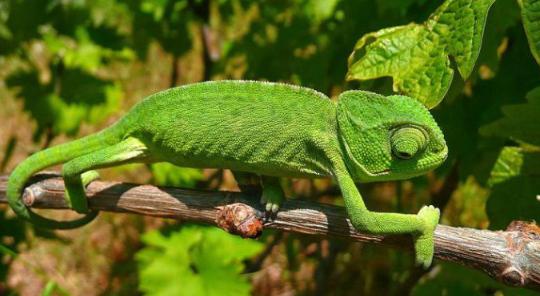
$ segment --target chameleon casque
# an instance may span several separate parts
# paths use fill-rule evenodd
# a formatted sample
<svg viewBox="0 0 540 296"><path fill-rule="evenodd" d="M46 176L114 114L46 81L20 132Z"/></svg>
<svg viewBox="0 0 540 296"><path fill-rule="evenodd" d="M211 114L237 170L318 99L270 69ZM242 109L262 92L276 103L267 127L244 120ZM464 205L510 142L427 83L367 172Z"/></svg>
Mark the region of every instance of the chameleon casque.
<svg viewBox="0 0 540 296"><path fill-rule="evenodd" d="M7 196L11 207L19 216L42 227L68 229L84 225L96 217L97 213L88 209L84 186L97 178L96 169L134 162L152 163L165 161L184 167L232 169L239 185L248 184L255 176L262 189L261 199L269 212L276 212L284 196L278 177L313 178L332 177L340 187L351 222L357 230L378 234L412 234L414 239L416 262L426 267L431 264L434 251L433 233L439 219L439 210L431 206L425 206L416 214L382 213L368 211L355 183L404 179L420 175L438 166L447 158L447 148L443 134L427 109L415 99L397 95L386 97L373 93L355 90L342 93L336 102L312 89L280 83L248 81L217 81L192 84L161 91L144 99L115 124L95 134L33 154L20 164L9 177ZM37 215L22 203L21 194L27 180L35 173L43 169L63 162L62 174L65 182L66 198L71 208L85 216L73 221L57 221Z"/></svg>

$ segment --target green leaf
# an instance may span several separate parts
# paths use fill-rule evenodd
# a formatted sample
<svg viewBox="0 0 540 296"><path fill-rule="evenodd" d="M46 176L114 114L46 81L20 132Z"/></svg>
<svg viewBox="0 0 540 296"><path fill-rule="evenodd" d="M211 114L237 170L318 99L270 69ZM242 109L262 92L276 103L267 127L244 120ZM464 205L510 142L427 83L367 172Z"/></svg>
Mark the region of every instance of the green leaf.
<svg viewBox="0 0 540 296"><path fill-rule="evenodd" d="M540 146L540 87L538 87L529 92L526 96L528 102L523 104L507 105L502 107L502 111L504 117L494 122L484 126L480 130L481 135L510 138L519 142L537 146Z"/></svg>
<svg viewBox="0 0 540 296"><path fill-rule="evenodd" d="M349 70L347 74L347 80L364 80L390 76L394 78L394 91L402 92L418 99L429 108L433 108L443 99L452 81L453 71L450 65L449 55L454 58L461 76L466 79L472 71L480 50L485 23L488 11L494 0L448 0L432 14L427 21L421 24L412 24L384 29L364 35L357 43L349 59Z"/></svg>
<svg viewBox="0 0 540 296"><path fill-rule="evenodd" d="M18 254L14 251L12 250L8 247L0 243L0 253L14 257L16 257Z"/></svg>
<svg viewBox="0 0 540 296"><path fill-rule="evenodd" d="M318 23L323 21L333 16L336 6L340 0L312 0L305 3L305 11L308 16L311 17L314 23ZM304 1L299 1L298 1L300 5Z"/></svg>
<svg viewBox="0 0 540 296"><path fill-rule="evenodd" d="M137 253L136 258L139 265L140 282L139 286L140 290L148 295L250 295L251 286L247 280L241 273L243 269L242 261L255 255L262 250L262 243L252 240L246 240L230 235L219 229L212 227L192 226L184 226L178 231L166 236L156 231L146 233L142 239L147 246Z"/></svg>
<svg viewBox="0 0 540 296"><path fill-rule="evenodd" d="M161 0L157 1L145 0L139 1L132 1L133 19L133 26L137 28L132 35L134 48L139 56L146 56L148 48L152 41L156 41L162 46L164 50L178 57L183 54L192 47L192 35L189 30L189 25L196 17L193 9L189 9L189 1L185 0Z"/></svg>
<svg viewBox="0 0 540 296"><path fill-rule="evenodd" d="M49 281L48 281L46 285L41 294L41 296L49 296L53 295L54 292L57 286L56 282L55 282L51 280Z"/></svg>
<svg viewBox="0 0 540 296"><path fill-rule="evenodd" d="M156 185L165 186L186 187L191 188L195 186L196 182L203 179L203 175L201 169L190 168L186 168L178 167L172 164L164 162L151 164L151 169Z"/></svg>
<svg viewBox="0 0 540 296"><path fill-rule="evenodd" d="M75 39L59 34L51 27L46 26L40 29L44 42L51 54L61 56L66 67L73 69L81 69L94 74L100 68L104 66L107 61L114 60L130 60L134 57L134 53L131 49L124 48L121 50L114 50L100 46L91 39L88 30L82 27L75 28Z"/></svg>
<svg viewBox="0 0 540 296"><path fill-rule="evenodd" d="M94 124L101 122L117 110L123 94L119 83L113 83L98 78L78 69L66 69L61 76L47 83L40 82L37 71L33 70L28 72L15 72L7 78L7 86L17 89L17 93L24 101L24 107L37 122L38 126L35 136L39 136L47 127L52 127L55 134L64 133L72 135L77 132L81 123L86 122ZM55 86L61 86L60 92L55 92Z"/></svg>
<svg viewBox="0 0 540 296"><path fill-rule="evenodd" d="M531 220L540 218L540 202L536 199L540 192L540 173L538 169L540 166L540 153L536 152L527 152L523 148L515 147L505 147L501 152L492 170L488 183L492 189L486 208L490 221L490 228L495 229L500 229L505 228L512 220Z"/></svg>
<svg viewBox="0 0 540 296"><path fill-rule="evenodd" d="M540 64L540 0L519 0L522 7L521 16L522 14L523 25L529 41L529 45L532 53L538 63Z"/></svg>

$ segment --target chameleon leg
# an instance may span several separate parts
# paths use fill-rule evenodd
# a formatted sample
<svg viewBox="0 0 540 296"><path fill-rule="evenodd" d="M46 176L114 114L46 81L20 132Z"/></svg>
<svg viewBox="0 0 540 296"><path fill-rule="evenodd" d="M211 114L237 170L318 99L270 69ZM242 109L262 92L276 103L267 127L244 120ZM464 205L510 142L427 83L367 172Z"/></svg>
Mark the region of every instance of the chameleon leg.
<svg viewBox="0 0 540 296"><path fill-rule="evenodd" d="M234 171L233 173L241 191L248 194L261 195L260 202L265 205L265 209L267 213L277 213L278 210L285 197L278 178L277 177L261 176L251 173Z"/></svg>
<svg viewBox="0 0 540 296"><path fill-rule="evenodd" d="M277 177L262 176L262 184L263 190L261 198L261 203L265 205L266 212L273 214L276 214L285 198L284 193Z"/></svg>
<svg viewBox="0 0 540 296"><path fill-rule="evenodd" d="M417 215L393 213L382 213L372 212L367 209L359 192L353 180L347 172L336 173L336 178L342 192L348 214L352 224L358 231L365 231L376 234L402 234L409 233L413 235L414 241L416 263L426 268L430 266L433 258L434 248L433 233L438 222L440 213L438 209L432 206L424 206Z"/></svg>
<svg viewBox="0 0 540 296"><path fill-rule="evenodd" d="M107 167L129 162L144 156L147 149L145 145L135 138L129 138L121 142L103 149L92 152L74 159L64 164L62 172L65 184L65 194L66 200L72 209L80 213L84 213L88 212L87 198L85 192L85 185L97 178L97 173L92 169Z"/></svg>

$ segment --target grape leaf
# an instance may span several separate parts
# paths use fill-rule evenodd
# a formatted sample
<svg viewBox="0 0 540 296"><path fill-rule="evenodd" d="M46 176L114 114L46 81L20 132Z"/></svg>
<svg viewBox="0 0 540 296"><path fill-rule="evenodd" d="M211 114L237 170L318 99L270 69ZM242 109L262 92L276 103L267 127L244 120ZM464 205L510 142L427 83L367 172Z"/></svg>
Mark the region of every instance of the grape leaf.
<svg viewBox="0 0 540 296"><path fill-rule="evenodd" d="M538 87L529 92L526 96L528 102L523 104L509 105L503 106L502 110L504 117L494 122L484 126L480 129L480 133L485 136L508 137L522 143L526 143L531 145L540 146L540 87Z"/></svg>
<svg viewBox="0 0 540 296"><path fill-rule="evenodd" d="M38 126L35 135L35 140L47 127L51 127L55 134L64 133L71 135L75 134L83 121L95 124L103 120L117 110L123 93L119 84L103 80L76 69L66 69L63 75L54 79L48 83L42 83L38 78L38 72L34 69L27 72L16 72L8 77L7 82L8 87L17 89L16 94L24 99L24 107L36 121ZM62 85L59 93L55 93L55 85Z"/></svg>
<svg viewBox="0 0 540 296"><path fill-rule="evenodd" d="M429 108L436 106L442 99L448 90L453 76L453 71L450 65L449 55L454 58L461 76L465 79L471 74L481 46L483 32L488 11L495 0L447 0L422 24L413 23L408 25L389 28L364 35L356 44L353 52L349 58L349 70L347 74L347 80L364 80L390 76L394 78L394 91L402 92L418 99Z"/></svg>
<svg viewBox="0 0 540 296"><path fill-rule="evenodd" d="M340 0L312 0L305 3L305 11L308 16L311 17L314 23L319 23L333 16L336 6Z"/></svg>
<svg viewBox="0 0 540 296"><path fill-rule="evenodd" d="M180 231L172 232L168 237L159 232L153 231L145 234L141 240L148 245L136 254L136 258L138 262L140 278L139 289L148 295L250 295L251 286L241 273L243 269L242 261L253 256L262 250L262 243L252 240L244 240L238 237L230 235L217 228L196 226L183 226Z"/></svg>
<svg viewBox="0 0 540 296"><path fill-rule="evenodd" d="M531 220L540 218L540 203L536 198L540 193L540 173L537 168L540 167L540 153L536 152L527 152L523 148L515 147L505 147L501 152L496 162L489 178L488 182L492 190L486 206L487 213L490 219L490 228L495 229L501 229L505 227L513 220Z"/></svg>
<svg viewBox="0 0 540 296"><path fill-rule="evenodd" d="M133 32L132 36L134 49L140 57L145 57L152 41L156 41L168 52L176 56L180 56L192 47L192 38L188 27L191 21L196 19L194 9L190 9L190 1L184 0L163 0L157 1L143 0L129 2L133 15L133 26L138 29Z"/></svg>
<svg viewBox="0 0 540 296"><path fill-rule="evenodd" d="M45 26L40 30L47 49L54 55L61 56L66 67L76 69L74 68L82 69L91 73L95 73L99 68L105 66L106 62L112 60L131 60L134 56L134 52L127 48L121 48L121 50L113 50L96 44L90 37L88 30L82 26L75 29L75 38L57 34L53 27Z"/></svg>
<svg viewBox="0 0 540 296"><path fill-rule="evenodd" d="M200 169L190 168L186 168L178 167L172 164L164 162L151 164L151 169L156 185L165 186L173 186L178 187L191 188L195 186L196 182L203 179L203 175Z"/></svg>
<svg viewBox="0 0 540 296"><path fill-rule="evenodd" d="M521 13L524 27L529 41L529 45L532 53L538 63L540 64L540 0L521 0L520 3L522 7Z"/></svg>

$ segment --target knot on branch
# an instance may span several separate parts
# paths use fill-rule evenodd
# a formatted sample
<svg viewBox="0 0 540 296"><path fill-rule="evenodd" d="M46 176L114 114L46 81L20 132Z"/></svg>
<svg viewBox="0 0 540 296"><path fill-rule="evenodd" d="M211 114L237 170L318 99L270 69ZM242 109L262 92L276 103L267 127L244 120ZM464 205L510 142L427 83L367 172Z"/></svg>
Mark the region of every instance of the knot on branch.
<svg viewBox="0 0 540 296"><path fill-rule="evenodd" d="M535 271L538 267L539 258L534 257L540 257L540 227L533 222L519 221L513 221L507 228L508 233L506 237L507 246L509 254L507 263L500 275L500 279L504 282L509 285L522 287L527 285L530 280L531 275L536 273Z"/></svg>
<svg viewBox="0 0 540 296"><path fill-rule="evenodd" d="M221 228L230 233L238 235L244 238L256 238L261 235L263 228L263 222L257 210L251 206L241 203L233 203L222 207L218 212L216 218L216 224Z"/></svg>
<svg viewBox="0 0 540 296"><path fill-rule="evenodd" d="M28 207L29 207L33 206L36 200L41 196L43 192L39 187L32 186L24 189L23 193L22 198L23 203Z"/></svg>

